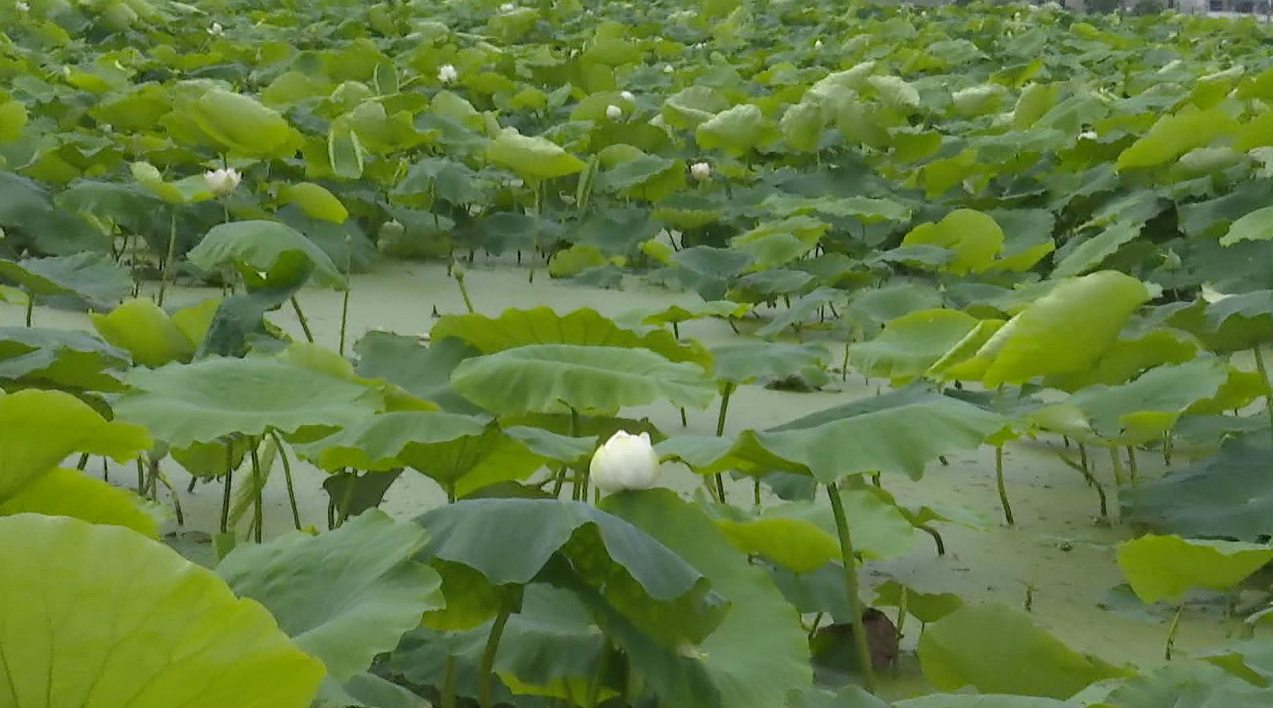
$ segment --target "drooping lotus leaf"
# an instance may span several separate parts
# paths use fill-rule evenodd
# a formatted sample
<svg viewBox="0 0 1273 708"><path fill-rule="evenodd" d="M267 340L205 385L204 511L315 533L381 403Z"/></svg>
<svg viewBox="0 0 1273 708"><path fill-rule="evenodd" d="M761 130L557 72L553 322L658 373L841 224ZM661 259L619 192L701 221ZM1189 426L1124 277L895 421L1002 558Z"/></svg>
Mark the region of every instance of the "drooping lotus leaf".
<svg viewBox="0 0 1273 708"><path fill-rule="evenodd" d="M821 308L827 304L835 302L843 296L843 292L832 288L822 287L792 302L791 306L776 316L768 323L755 332L762 337L771 337L778 334L791 327L799 325L814 315Z"/></svg>
<svg viewBox="0 0 1273 708"><path fill-rule="evenodd" d="M632 655L633 666L651 683L665 705L679 707L763 708L785 704L786 692L811 685L808 644L795 614L762 568L752 564L732 547L706 516L668 490L651 490L640 493L613 495L603 499L602 508L636 525L698 568L711 582L714 589L730 603L730 610L716 630L692 651L677 652L658 646L629 626L611 636Z"/></svg>
<svg viewBox="0 0 1273 708"><path fill-rule="evenodd" d="M475 414L481 410L457 393L450 385L451 373L461 361L477 354L476 350L458 339L440 339L425 346L419 338L372 330L354 345L359 375L382 380L402 387L411 394L436 403L443 409L452 413Z"/></svg>
<svg viewBox="0 0 1273 708"><path fill-rule="evenodd" d="M1133 591L1144 603L1154 603L1164 599L1179 603L1192 588L1205 588L1218 591L1230 590L1273 559L1273 546L1243 542L1188 539L1173 535L1164 536L1148 535L1120 544L1118 551L1118 564Z"/></svg>
<svg viewBox="0 0 1273 708"><path fill-rule="evenodd" d="M970 686L983 693L1000 693L1066 699L1095 681L1123 676L1128 674L1095 657L1078 653L1047 632L1035 626L1026 612L1001 604L982 604L962 607L927 627L921 636L917 650L925 678L940 690L952 690ZM972 646L978 647L978 651L967 651Z"/></svg>
<svg viewBox="0 0 1273 708"><path fill-rule="evenodd" d="M427 534L416 524L396 522L381 512L373 510L350 519L337 528L314 536L298 531L261 545L239 546L221 561L216 571L239 596L258 601L272 612L282 629L303 650L322 661L330 677L342 683L367 668L378 654L394 650L403 634L419 625L423 613L443 606L438 573L411 558L426 542Z"/></svg>
<svg viewBox="0 0 1273 708"><path fill-rule="evenodd" d="M1120 248L1140 236L1143 224L1137 221L1119 221L1107 226L1104 230L1081 241L1074 241L1076 246L1057 252L1059 260L1052 273L1052 278L1061 278L1081 275L1097 268Z"/></svg>
<svg viewBox="0 0 1273 708"><path fill-rule="evenodd" d="M594 411L612 414L627 406L642 405L664 398L679 406L705 408L715 396L715 387L700 366L686 362L673 362L649 350L606 346L589 346L569 344L543 344L523 346L464 361L454 371L451 384L469 400L494 413L552 412L566 406L579 411Z"/></svg>
<svg viewBox="0 0 1273 708"><path fill-rule="evenodd" d="M954 251L956 255L955 259L945 266L947 271L957 274L975 273L987 270L1002 250L1004 241L1004 232L993 218L985 213L969 209L957 209L938 222L921 224L910 231L902 240L902 246L934 245Z"/></svg>
<svg viewBox="0 0 1273 708"><path fill-rule="evenodd" d="M509 169L523 179L536 182L561 177L579 172L584 168L585 163L545 137L522 135L511 129L505 129L487 145L486 156L488 160Z"/></svg>
<svg viewBox="0 0 1273 708"><path fill-rule="evenodd" d="M93 327L105 341L129 352L136 363L154 368L175 361L190 361L203 337L193 339L166 313L149 298L135 298L126 302L108 314L90 313Z"/></svg>
<svg viewBox="0 0 1273 708"><path fill-rule="evenodd" d="M594 624L587 608L571 592L541 583L531 583L524 592L520 611L510 617L501 639L501 649L494 668L501 680L515 695L535 695L567 699L579 705L586 705L589 685L596 671L597 663L610 648L601 629ZM598 696L611 697L619 692L602 685Z"/></svg>
<svg viewBox="0 0 1273 708"><path fill-rule="evenodd" d="M128 353L107 344L87 333L70 330L18 327L0 327L0 380L13 382L21 386L32 386L63 389L74 392L92 391L113 392L123 389L118 376L131 363Z"/></svg>
<svg viewBox="0 0 1273 708"><path fill-rule="evenodd" d="M289 434L305 426L340 426L352 424L374 413L384 403L381 392L359 383L267 357L256 356L243 359L212 358L185 365L171 364L155 370L133 369L125 379L134 390L119 399L114 408L119 418L144 424L158 438L177 448L197 442L209 442L233 433L260 436L270 427Z"/></svg>
<svg viewBox="0 0 1273 708"><path fill-rule="evenodd" d="M860 329L867 330L878 328L889 322L912 312L940 307L942 303L941 295L930 285L907 282L886 285L880 288L865 289L854 294L842 315Z"/></svg>
<svg viewBox="0 0 1273 708"><path fill-rule="evenodd" d="M875 597L871 604L878 607L905 607L906 613L927 624L938 621L964 606L964 602L958 595L951 593L927 593L918 591L895 580L888 580L875 588Z"/></svg>
<svg viewBox="0 0 1273 708"><path fill-rule="evenodd" d="M95 525L64 517L24 514L0 519L0 565L12 570L39 558L44 572L7 572L0 583L5 600L0 606L0 641L5 658L0 664L0 684L7 686L7 705L17 708L88 705L106 708L223 708L229 704L246 708L308 708L324 673L321 663L294 647L265 609L253 601L237 598L215 574L187 561L170 548L125 529Z"/></svg>
<svg viewBox="0 0 1273 708"><path fill-rule="evenodd" d="M213 87L189 105L190 118L208 136L212 138L226 151L247 157L274 158L292 157L300 142L299 135L278 112L265 106L252 97Z"/></svg>
<svg viewBox="0 0 1273 708"><path fill-rule="evenodd" d="M17 261L0 259L0 277L15 282L37 297L69 295L81 298L94 308L108 308L123 299L132 290L132 281L128 272L103 254L85 252L74 255L28 259Z"/></svg>
<svg viewBox="0 0 1273 708"><path fill-rule="evenodd" d="M158 168L147 162L132 162L129 167L133 176L147 191L171 205L182 205L196 203L214 198L207 181L201 173L170 182L164 179Z"/></svg>
<svg viewBox="0 0 1273 708"><path fill-rule="evenodd" d="M338 198L325 188L320 185L308 181L284 186L279 192L279 199L286 203L295 205L312 218L339 224L344 222L348 216L348 211Z"/></svg>
<svg viewBox="0 0 1273 708"><path fill-rule="evenodd" d="M736 342L711 349L714 367L713 374L717 380L737 385L755 382L783 379L810 367L820 366L828 357L827 350L816 344L795 345L757 340Z"/></svg>
<svg viewBox="0 0 1273 708"><path fill-rule="evenodd" d="M1173 329L1156 329L1143 334L1124 336L1114 342L1091 368L1064 375L1049 377L1044 382L1047 386L1066 391L1074 392L1094 384L1115 385L1125 383L1154 367L1169 364L1182 364L1195 358L1201 346L1197 339L1185 332ZM1228 406L1229 410L1241 406Z"/></svg>
<svg viewBox="0 0 1273 708"><path fill-rule="evenodd" d="M186 255L189 261L200 268L211 271L226 267L236 267L251 287L276 287L301 283L312 274L312 280L320 285L340 289L346 287L345 279L324 251L303 234L280 222L260 220L248 220L216 225L210 229L199 244Z"/></svg>
<svg viewBox="0 0 1273 708"><path fill-rule="evenodd" d="M669 646L700 642L719 624L726 608L703 575L683 559L633 524L584 503L553 499L492 499L464 500L429 511L415 520L430 533L421 558L462 565L477 571L492 585L524 585L535 579L574 589L599 593L608 609L638 626L641 632ZM506 539L519 539L516 544L505 543ZM445 563L439 569L447 575Z"/></svg>
<svg viewBox="0 0 1273 708"><path fill-rule="evenodd" d="M889 322L878 336L868 341L854 344L849 346L849 361L855 369L867 376L891 379L894 383L904 383L924 373L973 330L979 321L970 315L956 310L937 309L913 312Z"/></svg>
<svg viewBox="0 0 1273 708"><path fill-rule="evenodd" d="M1116 338L1131 314L1151 296L1148 287L1134 278L1115 271L1103 271L1062 282L1048 293L1011 319L984 344L974 357L984 372L980 378L987 387L994 388L1002 384L1020 384L1038 376L1063 374L1084 369L1096 361Z"/></svg>
<svg viewBox="0 0 1273 708"><path fill-rule="evenodd" d="M1273 456L1266 447L1254 445L1250 440L1227 440L1221 447L1219 454L1173 470L1163 478L1141 483L1120 492L1123 519L1139 524L1143 524L1156 531L1190 537L1229 538L1252 542L1273 535L1273 481L1267 473L1273 463ZM1257 434L1267 434L1268 421L1263 420Z"/></svg>

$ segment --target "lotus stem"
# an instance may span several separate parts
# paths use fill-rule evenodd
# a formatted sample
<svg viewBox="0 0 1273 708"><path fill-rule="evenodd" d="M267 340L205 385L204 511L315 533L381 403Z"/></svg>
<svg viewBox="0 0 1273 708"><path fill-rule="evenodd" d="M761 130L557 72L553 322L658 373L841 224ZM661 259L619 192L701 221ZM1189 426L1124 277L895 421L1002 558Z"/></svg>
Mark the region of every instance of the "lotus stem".
<svg viewBox="0 0 1273 708"><path fill-rule="evenodd" d="M947 554L943 538L937 530L928 524L922 524L916 527L930 535L933 539L936 547L936 551L939 557L943 557Z"/></svg>
<svg viewBox="0 0 1273 708"><path fill-rule="evenodd" d="M1083 471L1088 477L1090 483L1095 485L1095 479L1090 474L1090 470L1088 458L1085 445L1081 442L1077 445L1080 455L1080 463Z"/></svg>
<svg viewBox="0 0 1273 708"><path fill-rule="evenodd" d="M90 457L89 453L82 453L78 461L77 466L77 470L84 471L86 467Z"/></svg>
<svg viewBox="0 0 1273 708"><path fill-rule="evenodd" d="M309 326L307 319L302 310L297 297L293 295L290 300L296 315L307 341L312 344L315 340Z"/></svg>
<svg viewBox="0 0 1273 708"><path fill-rule="evenodd" d="M1166 638L1164 656L1165 660L1171 661L1172 657L1175 639L1178 631L1180 619L1184 608L1184 602L1182 601L1175 612Z"/></svg>
<svg viewBox="0 0 1273 708"><path fill-rule="evenodd" d="M465 274L463 269L458 269L453 272L453 276L456 281L468 313L474 314L475 310L465 284Z"/></svg>
<svg viewBox="0 0 1273 708"><path fill-rule="evenodd" d="M1111 460L1112 470L1116 486L1120 487L1124 484L1124 480L1121 460L1116 446L1111 446L1109 450Z"/></svg>
<svg viewBox="0 0 1273 708"><path fill-rule="evenodd" d="M456 704L457 678L457 661L454 655L448 653L445 661L443 682L441 692L441 708L455 708Z"/></svg>
<svg viewBox="0 0 1273 708"><path fill-rule="evenodd" d="M267 431L274 441L281 459L291 511L293 516L295 529L300 530L302 526L295 493L292 473L289 459L287 455L281 438L277 430L271 427Z"/></svg>
<svg viewBox="0 0 1273 708"><path fill-rule="evenodd" d="M1002 505L1006 523L1010 526L1014 526L1014 517L1006 491L1003 470L1003 445L996 446L995 458L997 491Z"/></svg>
<svg viewBox="0 0 1273 708"><path fill-rule="evenodd" d="M512 602L506 598L502 604L491 628L482 656L478 676L479 704L480 708L492 708L493 704L492 694L493 684L493 668L499 643L512 609Z"/></svg>
<svg viewBox="0 0 1273 708"><path fill-rule="evenodd" d="M1133 446L1129 445L1126 449L1128 461L1128 468L1131 482L1134 487L1137 482L1138 471L1137 464L1137 460Z"/></svg>
<svg viewBox="0 0 1273 708"><path fill-rule="evenodd" d="M682 427L688 427L686 408L682 407L678 407L679 411Z"/></svg>
<svg viewBox="0 0 1273 708"><path fill-rule="evenodd" d="M173 265L175 254L177 238L176 211L175 207L171 209L170 222L170 231L168 247L162 267L160 277L160 285L157 297L157 306L162 307L165 299L166 289Z"/></svg>
<svg viewBox="0 0 1273 708"><path fill-rule="evenodd" d="M608 664L608 659L610 655L610 645L608 641L603 644L603 648L598 657L597 664L587 687L587 692L585 697L584 708L596 708L603 680L605 670Z"/></svg>
<svg viewBox="0 0 1273 708"><path fill-rule="evenodd" d="M841 497L836 482L825 484L830 501L837 530L843 566L845 584L852 620L853 638L855 643L857 658L865 689L874 694L876 683L864 623L864 611L860 597L855 556L849 528Z"/></svg>
<svg viewBox="0 0 1273 708"><path fill-rule="evenodd" d="M733 383L729 382L725 382L721 392L721 401L719 409L716 430L716 437L722 437L724 432L729 402L735 387ZM721 503L727 503L722 473L715 473L714 477L718 497Z"/></svg>
<svg viewBox="0 0 1273 708"><path fill-rule="evenodd" d="M671 322L674 335L674 338L679 340L680 336L679 325L676 321Z"/></svg>
<svg viewBox="0 0 1273 708"><path fill-rule="evenodd" d="M341 323L339 337L338 353L343 357L345 350L348 316L349 305L352 289L352 282L350 277L352 268L352 240L346 236L346 265L345 274L346 282L342 300L342 306Z"/></svg>
<svg viewBox="0 0 1273 708"><path fill-rule="evenodd" d="M233 446L232 441L227 440L226 445L227 445L225 469L225 475L220 522L220 530L223 534L228 532L228 522L231 500L233 469Z"/></svg>
<svg viewBox="0 0 1273 708"><path fill-rule="evenodd" d="M136 485L136 489L138 496L144 496L146 491L145 467L140 455L136 460L137 481Z"/></svg>
<svg viewBox="0 0 1273 708"><path fill-rule="evenodd" d="M179 526L184 526L184 515L183 510L178 493L174 488L166 477L161 473L157 473L156 477L159 482L163 484L170 494L173 502L176 519Z"/></svg>
<svg viewBox="0 0 1273 708"><path fill-rule="evenodd" d="M103 455L102 460L102 477L103 481L109 482L109 462L107 457Z"/></svg>
<svg viewBox="0 0 1273 708"><path fill-rule="evenodd" d="M1173 444L1170 432L1169 431L1164 433L1162 447L1163 445L1163 454L1164 464L1169 467L1172 463L1172 448Z"/></svg>
<svg viewBox="0 0 1273 708"><path fill-rule="evenodd" d="M249 439L252 474L252 481L254 493L253 520L254 532L254 539L257 544L262 543L263 533L263 485L256 438Z"/></svg>
<svg viewBox="0 0 1273 708"><path fill-rule="evenodd" d="M27 292L27 300L25 312L25 326L29 328L33 326L33 311L35 300L35 295L33 291L29 290Z"/></svg>
<svg viewBox="0 0 1273 708"><path fill-rule="evenodd" d="M1271 384L1266 366L1261 351L1257 345L1252 350L1257 369L1264 385L1266 409L1269 418L1270 432L1273 433L1273 384Z"/></svg>
<svg viewBox="0 0 1273 708"><path fill-rule="evenodd" d="M761 499L761 484L759 478L753 479L753 498L755 507L759 508L762 504Z"/></svg>

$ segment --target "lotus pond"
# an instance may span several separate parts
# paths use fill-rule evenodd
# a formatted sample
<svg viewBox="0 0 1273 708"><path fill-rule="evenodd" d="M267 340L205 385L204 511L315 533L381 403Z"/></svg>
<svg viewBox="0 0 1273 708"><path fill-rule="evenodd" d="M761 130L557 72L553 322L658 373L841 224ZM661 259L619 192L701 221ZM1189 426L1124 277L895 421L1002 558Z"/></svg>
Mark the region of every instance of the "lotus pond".
<svg viewBox="0 0 1273 708"><path fill-rule="evenodd" d="M1044 708L1268 705L1272 699L1272 395L1264 357L1273 332L1273 29L1245 20L1074 15L1055 7L969 5L927 9L830 2L244 2L26 0L0 9L0 708L273 707Z"/></svg>

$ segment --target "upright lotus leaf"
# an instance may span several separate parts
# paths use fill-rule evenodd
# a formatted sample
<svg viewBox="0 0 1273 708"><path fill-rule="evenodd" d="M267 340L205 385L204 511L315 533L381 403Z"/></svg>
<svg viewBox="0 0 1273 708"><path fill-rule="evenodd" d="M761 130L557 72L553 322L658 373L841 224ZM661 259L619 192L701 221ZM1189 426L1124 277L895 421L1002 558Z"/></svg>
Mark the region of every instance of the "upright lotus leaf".
<svg viewBox="0 0 1273 708"><path fill-rule="evenodd" d="M492 585L526 585L535 579L570 588L577 586L601 594L609 609L668 647L700 643L720 623L726 607L711 589L709 580L683 559L633 524L581 502L535 499L482 499L464 500L429 511L415 520L429 532L430 540L421 554L424 559L462 565L477 571ZM516 546L490 539L518 539Z"/></svg>
<svg viewBox="0 0 1273 708"><path fill-rule="evenodd" d="M1224 363L1215 358L1200 358L1183 364L1155 367L1131 382L1115 386L1092 385L1070 396L1064 404L1078 407L1086 414L1098 435L1127 444L1139 444L1161 437L1190 406L1197 402L1214 396L1228 378L1228 370Z"/></svg>
<svg viewBox="0 0 1273 708"><path fill-rule="evenodd" d="M4 646L0 683L8 688L5 705L20 708L89 705L105 708L222 708L231 704L243 708L308 708L324 673L322 664L296 648L280 630L271 614L254 601L237 598L215 574L188 561L169 548L126 529L94 525L64 517L24 514L0 519L0 567L15 570L39 559L43 572L7 572L0 576L0 646Z"/></svg>
<svg viewBox="0 0 1273 708"><path fill-rule="evenodd" d="M164 180L163 176L155 166L147 162L135 162L130 164L130 171L139 184L152 194L172 205L183 205L206 201L214 197L203 174L192 175L172 182Z"/></svg>
<svg viewBox="0 0 1273 708"><path fill-rule="evenodd" d="M348 520L338 528L313 536L297 531L262 545L240 546L221 561L216 571L237 595L257 601L268 608L299 648L322 661L332 679L342 682L367 669L376 655L394 650L404 633L419 626L423 612L441 608L440 578L434 570L411 559L426 543L427 535L418 525L396 522L381 512L373 510Z"/></svg>
<svg viewBox="0 0 1273 708"><path fill-rule="evenodd" d="M759 340L751 340L731 343L712 349L714 367L713 374L717 380L736 385L784 379L808 368L821 366L829 356L826 349L816 344L795 345Z"/></svg>
<svg viewBox="0 0 1273 708"><path fill-rule="evenodd" d="M115 392L123 389L118 377L131 363L128 352L114 347L87 333L70 330L50 329L35 327L0 327L0 380L23 386L33 386L43 388L57 388L80 393L88 391Z"/></svg>
<svg viewBox="0 0 1273 708"><path fill-rule="evenodd" d="M228 152L246 157L271 158L291 158L298 149L301 141L297 132L278 112L265 106L252 97L213 87L190 105L191 116L198 127Z"/></svg>
<svg viewBox="0 0 1273 708"><path fill-rule="evenodd" d="M917 650L925 678L940 690L952 690L970 686L982 693L999 693L1067 699L1090 684L1105 679L1125 676L1128 672L1116 668L1095 657L1075 652L1049 633L1035 626L1027 613L1002 604L966 605L927 627L921 636Z"/></svg>
<svg viewBox="0 0 1273 708"><path fill-rule="evenodd" d="M134 298L107 314L91 313L90 317L94 328L105 341L129 352L136 363L154 368L175 361L189 361L197 349L198 342L191 339L164 311L149 298Z"/></svg>
<svg viewBox="0 0 1273 708"><path fill-rule="evenodd" d="M108 308L123 299L132 290L132 281L127 270L121 267L104 254L83 252L73 255L31 259L16 261L0 259L0 277L13 281L35 296L74 296L82 299L94 308Z"/></svg>
<svg viewBox="0 0 1273 708"><path fill-rule="evenodd" d="M1115 164L1118 170L1159 166L1171 162L1193 149L1206 146L1219 137L1235 132L1237 126L1234 120L1220 108L1201 110L1187 108L1178 114L1163 116L1139 139L1120 153Z"/></svg>
<svg viewBox="0 0 1273 708"><path fill-rule="evenodd" d="M699 146L706 149L719 148L727 154L736 157L741 157L764 141L771 128L767 124L760 108L752 104L740 104L719 113L696 126L695 137Z"/></svg>
<svg viewBox="0 0 1273 708"><path fill-rule="evenodd" d="M1054 289L1011 319L988 340L974 356L985 372L980 377L987 387L994 388L1004 383L1019 384L1039 376L1063 374L1084 369L1097 360L1116 338L1132 313L1151 297L1149 289L1137 279L1114 271L1102 271L1059 283Z"/></svg>
<svg viewBox="0 0 1273 708"><path fill-rule="evenodd" d="M986 319L978 322L965 336L955 343L925 371L925 376L938 380L979 380L984 372L983 364L976 359L976 354L1006 323L1003 319Z"/></svg>
<svg viewBox="0 0 1273 708"><path fill-rule="evenodd" d="M895 383L904 383L923 374L971 332L980 323L975 317L956 310L937 309L913 312L889 322L878 336L868 341L849 345L849 362L866 376L888 378Z"/></svg>
<svg viewBox="0 0 1273 708"><path fill-rule="evenodd" d="M464 361L454 371L451 384L466 398L489 411L501 414L557 411L564 405L575 410L612 414L627 406L641 405L664 399L678 406L705 408L715 396L715 388L703 369L696 364L671 361L649 350L614 347L565 344L525 345Z"/></svg>
<svg viewBox="0 0 1273 708"><path fill-rule="evenodd" d="M957 209L936 223L928 222L915 227L903 237L902 246L934 245L954 251L957 257L946 266L947 271L960 275L985 271L990 268L996 257L1003 250L1004 232L993 218L985 213L969 209Z"/></svg>
<svg viewBox="0 0 1273 708"><path fill-rule="evenodd" d="M739 554L706 516L668 490L651 490L637 494L613 495L604 499L601 507L639 527L699 569L711 581L713 589L730 603L730 610L715 631L693 651L668 651L628 626L616 634L616 642L631 654L634 668L646 678L664 705L680 708L765 708L786 704L787 692L810 686L812 679L807 641L796 614L775 587L768 573Z"/></svg>
<svg viewBox="0 0 1273 708"><path fill-rule="evenodd" d="M280 222L260 220L251 220L221 224L210 229L201 242L186 255L190 262L205 270L214 271L224 267L236 267L251 287L293 284L303 282L311 273L315 282L326 287L342 288L346 286L345 278L322 249L298 231Z"/></svg>
<svg viewBox="0 0 1273 708"><path fill-rule="evenodd" d="M352 381L266 357L240 358L211 358L184 365L171 364L155 370L133 369L126 378L133 390L118 400L114 408L118 418L143 424L159 439L179 449L197 442L209 442L233 433L260 436L270 427L289 434L307 426L348 426L374 413L384 402L378 390Z"/></svg>
<svg viewBox="0 0 1273 708"><path fill-rule="evenodd" d="M909 114L918 110L921 104L920 96L916 88L898 76L875 75L868 78L867 82L877 93L880 99L889 107L904 114Z"/></svg>
<svg viewBox="0 0 1273 708"><path fill-rule="evenodd" d="M486 156L488 160L509 169L523 179L532 182L539 182L576 173L584 169L585 163L545 137L525 136L512 129L505 129L487 145Z"/></svg>
<svg viewBox="0 0 1273 708"><path fill-rule="evenodd" d="M1273 546L1231 541L1184 539L1178 536L1147 535L1120 545L1118 551L1118 564L1132 589L1143 602L1151 604L1163 600L1179 603L1192 588L1205 588L1217 591L1229 591L1273 559Z"/></svg>
<svg viewBox="0 0 1273 708"><path fill-rule="evenodd" d="M825 123L821 108L812 102L802 102L788 107L780 120L779 129L788 147L799 152L814 152L819 147Z"/></svg>
<svg viewBox="0 0 1273 708"><path fill-rule="evenodd" d="M1266 473L1273 461L1273 456L1266 447L1254 445L1250 439L1239 438L1225 441L1218 454L1175 469L1165 477L1141 483L1120 492L1123 519L1146 526L1155 531L1188 537L1222 537L1254 542L1273 535L1273 479ZM1268 421L1260 421L1260 433L1266 433Z"/></svg>

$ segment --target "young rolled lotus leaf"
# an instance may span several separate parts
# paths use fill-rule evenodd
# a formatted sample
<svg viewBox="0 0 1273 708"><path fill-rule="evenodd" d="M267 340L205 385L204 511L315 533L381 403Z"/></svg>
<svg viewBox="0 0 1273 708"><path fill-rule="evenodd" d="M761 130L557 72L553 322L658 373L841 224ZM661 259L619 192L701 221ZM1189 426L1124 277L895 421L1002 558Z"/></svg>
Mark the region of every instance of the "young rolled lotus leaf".
<svg viewBox="0 0 1273 708"><path fill-rule="evenodd" d="M234 433L259 436L271 428L288 435L306 427L337 427L352 424L376 412L383 404L383 394L374 388L270 357L256 356L243 359L211 358L184 365L171 364L155 370L133 369L125 379L132 390L118 400L114 409L119 418L144 424L158 439L178 448L197 442L210 442Z"/></svg>
<svg viewBox="0 0 1273 708"><path fill-rule="evenodd" d="M544 344L523 346L464 361L454 371L451 384L466 398L487 410L500 414L559 411L563 406L579 412L613 414L625 407L665 400L682 407L705 408L714 397L715 388L700 365L687 362L673 362L649 350L608 346L590 346L570 344Z"/></svg>
<svg viewBox="0 0 1273 708"><path fill-rule="evenodd" d="M411 559L426 543L427 535L418 525L396 522L381 512L373 510L348 520L338 528L313 536L297 531L262 545L240 546L223 559L215 570L238 596L258 601L273 613L281 630L291 637L298 647L325 664L329 679L343 683L368 668L376 655L393 650L406 632L418 626L423 613L443 606L440 577L434 570Z"/></svg>
<svg viewBox="0 0 1273 708"><path fill-rule="evenodd" d="M251 600L239 599L215 574L185 560L170 548L125 529L94 525L72 518L25 514L0 519L0 565L14 569L38 557L48 570L38 573L6 572L0 581L6 600L0 608L0 645L5 646L5 661L0 663L0 679L8 688L6 705L21 708L61 705L93 705L105 708L170 708L178 704L192 708L221 708L229 704L246 708L308 708L324 673L322 664L293 645L264 608Z"/></svg>
<svg viewBox="0 0 1273 708"><path fill-rule="evenodd" d="M33 297L28 306L27 324L30 325L30 309L38 297L69 296L80 299L93 308L106 309L121 301L132 290L132 281L127 270L123 269L103 254L84 252L75 255L29 259L18 261L0 259L0 276L17 284Z"/></svg>
<svg viewBox="0 0 1273 708"><path fill-rule="evenodd" d="M1160 536L1151 534L1120 544L1118 551L1118 564L1132 589L1143 602L1150 604L1163 600L1180 603L1189 591L1197 587L1223 591L1232 589L1273 559L1273 546L1233 541L1186 539L1174 535Z"/></svg>
<svg viewBox="0 0 1273 708"><path fill-rule="evenodd" d="M109 345L87 333L66 330L19 327L0 327L0 379L16 385L61 389L82 394L89 392L114 392L124 389L119 377L131 362L128 352Z"/></svg>
<svg viewBox="0 0 1273 708"><path fill-rule="evenodd" d="M262 220L251 220L220 224L210 229L201 242L186 255L191 263L207 271L216 271L225 267L236 267L250 288L275 287L304 283L310 276L317 285L342 289L347 285L344 277L326 254L320 248L301 233L282 223Z"/></svg>
<svg viewBox="0 0 1273 708"><path fill-rule="evenodd" d="M848 345L848 359L853 368L866 376L890 379L894 385L904 384L926 372L981 323L978 319L958 310L937 309L913 312L888 323L878 336L869 341Z"/></svg>
<svg viewBox="0 0 1273 708"><path fill-rule="evenodd" d="M925 678L940 690L953 690L971 686L981 693L996 693L1046 697L1065 700L1095 681L1126 676L1131 672L1117 668L1093 656L1078 653L1050 634L1034 625L1029 615L1018 609L999 604L966 605L925 628L917 650ZM980 647L978 652L966 651L969 646Z"/></svg>

